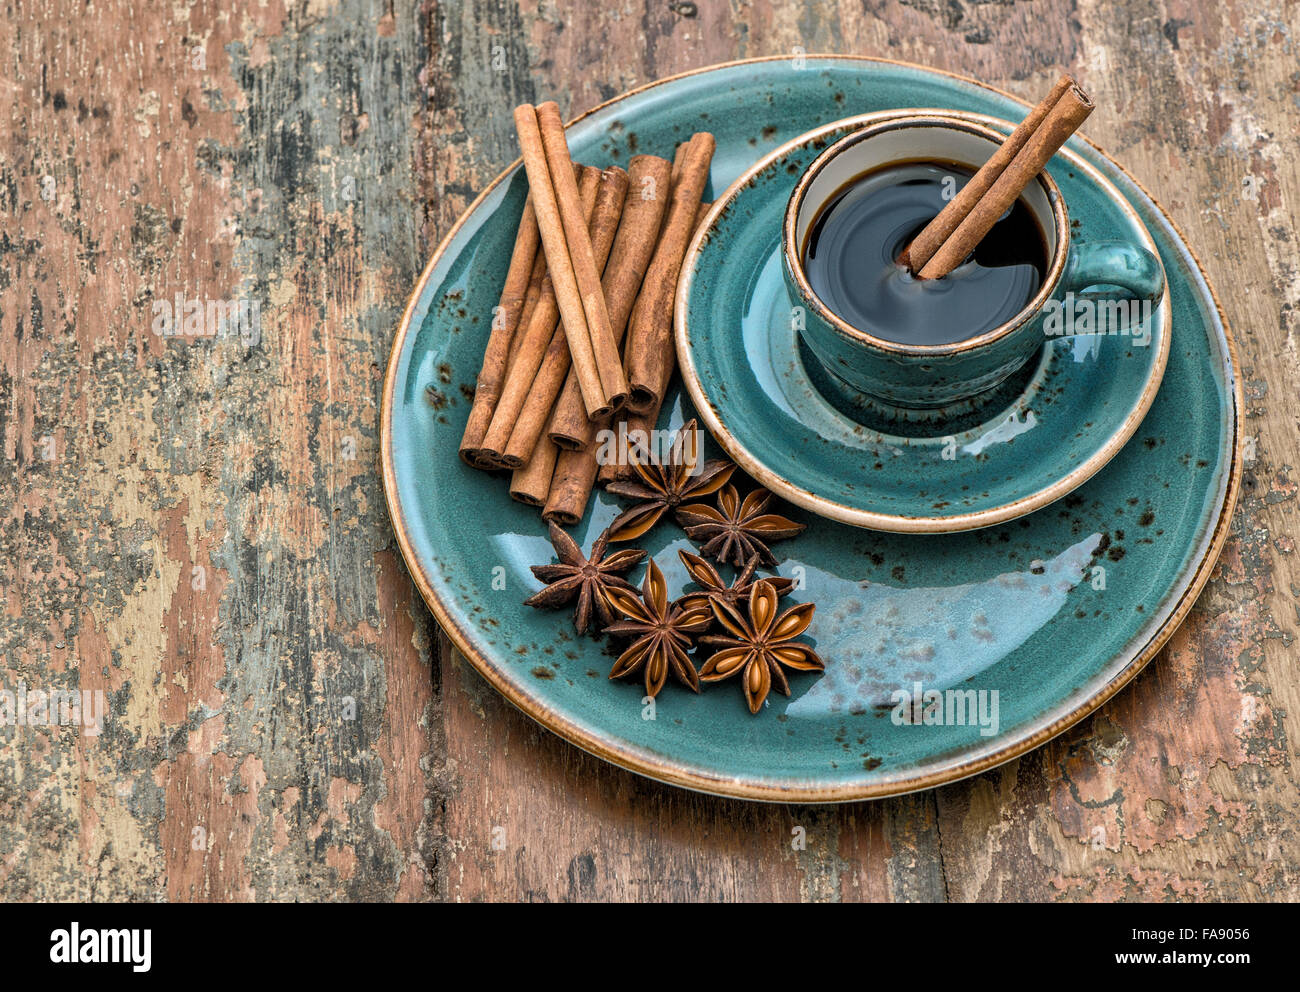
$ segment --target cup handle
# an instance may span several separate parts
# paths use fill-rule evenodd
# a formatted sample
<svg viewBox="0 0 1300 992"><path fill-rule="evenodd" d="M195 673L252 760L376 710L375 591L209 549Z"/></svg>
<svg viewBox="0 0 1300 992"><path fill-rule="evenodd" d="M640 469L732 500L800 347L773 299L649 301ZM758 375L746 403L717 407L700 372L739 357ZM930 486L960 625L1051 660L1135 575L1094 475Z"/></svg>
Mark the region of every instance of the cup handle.
<svg viewBox="0 0 1300 992"><path fill-rule="evenodd" d="M1073 246L1062 282L1068 290L1078 293L1095 286L1118 286L1129 298L1154 302L1162 296L1165 286L1165 277L1162 265L1158 258L1145 249L1124 241L1098 241ZM1104 298L1117 295L1112 293L1097 294Z"/></svg>

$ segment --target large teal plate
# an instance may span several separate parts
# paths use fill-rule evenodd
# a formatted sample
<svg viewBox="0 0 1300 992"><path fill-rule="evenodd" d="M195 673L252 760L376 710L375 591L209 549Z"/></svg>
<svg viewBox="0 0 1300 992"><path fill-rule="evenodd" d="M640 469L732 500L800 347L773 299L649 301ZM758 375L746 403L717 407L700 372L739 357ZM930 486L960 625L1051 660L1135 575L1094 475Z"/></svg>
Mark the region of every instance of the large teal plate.
<svg viewBox="0 0 1300 992"><path fill-rule="evenodd" d="M397 539L418 588L455 644L490 683L523 711L583 749L653 778L704 791L764 800L821 802L870 798L933 786L987 769L1039 745L1097 708L1144 667L1181 621L1208 576L1226 533L1239 482L1240 389L1230 338L1197 263L1162 211L1128 175L1094 147L1075 138L1070 145L1122 191L1158 244L1170 287L1173 339L1162 387L1135 437L1103 470L1060 502L1005 525L951 535L893 535L860 530L791 509L809 528L799 539L776 545L781 573L803 578L801 597L819 604L810 632L827 664L825 676L793 675L791 699L776 695L756 718L750 715L737 686L722 682L697 697L671 684L660 695L654 719L646 719L636 685L607 681L610 659L596 641L576 639L565 615L527 609L520 602L538 587L527 566L550 560L550 547L534 510L508 501L504 480L466 468L456 456L474 382L526 191L518 163L491 184L445 238L416 286L395 338L386 376L381 421L384 482ZM718 138L709 194L714 197L763 154L820 124L860 113L913 106L948 107L1014 120L1026 113L1022 103L971 81L913 66L858 58L748 60L655 83L597 108L572 125L569 138L576 158L598 165L626 161L633 150L667 154L678 140L704 127ZM896 722L889 704L895 689L970 690L999 709L995 733L975 724ZM690 546L673 524L663 524L644 541L676 590L686 580L675 550ZM601 493L574 534L585 545L614 517L618 501ZM663 416L674 424L693 412L678 393Z"/></svg>

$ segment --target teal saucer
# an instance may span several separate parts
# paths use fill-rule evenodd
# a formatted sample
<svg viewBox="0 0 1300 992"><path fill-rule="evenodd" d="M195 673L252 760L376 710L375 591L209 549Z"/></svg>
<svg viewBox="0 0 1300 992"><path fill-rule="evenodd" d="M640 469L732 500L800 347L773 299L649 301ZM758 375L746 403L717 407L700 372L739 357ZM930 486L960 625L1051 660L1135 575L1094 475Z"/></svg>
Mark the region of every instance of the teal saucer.
<svg viewBox="0 0 1300 992"><path fill-rule="evenodd" d="M1070 147L1119 189L1152 236L1166 271L1174 338L1162 385L1134 439L1096 476L1052 506L1002 525L944 535L890 534L840 524L797 507L778 510L808 526L801 536L774 544L779 573L797 581L785 603L817 603L808 638L827 665L825 674L792 674L792 697L772 694L760 714L751 715L734 681L708 686L698 696L670 683L648 714L639 686L606 678L614 661L603 642L575 636L569 616L522 605L540 586L528 567L554 560L538 511L507 499L505 479L465 467L456 454L526 194L526 181L517 163L490 184L446 236L417 283L395 335L384 384L380 422L382 471L396 539L414 582L452 641L487 682L533 719L593 754L650 777L685 787L759 800L815 803L870 798L934 786L988 769L1041 744L1092 712L1128 683L1170 637L1206 581L1226 535L1240 478L1241 395L1230 338L1196 262L1164 214L1131 178L1097 149L1076 139ZM1027 113L1022 103L973 82L916 67L859 58L810 57L751 61L703 70L647 86L601 106L571 125L569 140L576 158L594 165L626 163L632 151L668 154L676 142L703 126L717 137L710 200L767 153L810 129L854 113L916 106L947 107L1015 120ZM634 543L655 557L674 596L687 585L676 551L693 546L668 520ZM601 492L571 534L586 549L623 505ZM904 702L917 686L944 694L943 712L915 719ZM675 426L697 413L683 391L674 387L660 426ZM966 723L950 719L946 701L959 693L975 707Z"/></svg>
<svg viewBox="0 0 1300 992"><path fill-rule="evenodd" d="M1047 338L1037 360L993 393L936 417L883 409L826 370L801 342L782 272L781 222L791 193L806 167L835 140L891 116L886 110L817 128L761 158L719 197L688 252L678 293L677 342L683 381L707 426L729 456L768 488L803 508L846 524L902 533L940 533L974 529L1015 519L1058 500L1084 483L1114 457L1135 432L1156 396L1169 354L1171 310L1166 295L1143 321L1122 328L1123 334ZM1114 186L1076 152L1063 149L1048 167L1068 206L1074 244L1116 238L1158 250L1137 214ZM1007 132L1011 124L968 113L962 117Z"/></svg>

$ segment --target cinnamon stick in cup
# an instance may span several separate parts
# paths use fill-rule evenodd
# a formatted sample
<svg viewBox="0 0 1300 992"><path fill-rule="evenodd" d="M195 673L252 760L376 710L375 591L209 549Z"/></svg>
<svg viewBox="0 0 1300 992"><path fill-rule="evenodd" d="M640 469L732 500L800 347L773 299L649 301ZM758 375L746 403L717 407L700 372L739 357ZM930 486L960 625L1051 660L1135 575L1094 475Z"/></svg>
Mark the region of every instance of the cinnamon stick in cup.
<svg viewBox="0 0 1300 992"><path fill-rule="evenodd" d="M661 399L664 363L673 359L672 311L678 276L687 246L694 232L694 220L708 179L715 142L711 134L702 131L692 137L683 156L679 179L672 192L667 220L641 289L624 350L630 390L628 405L633 412L644 412Z"/></svg>
<svg viewBox="0 0 1300 992"><path fill-rule="evenodd" d="M502 463L508 467L517 467L528 460L545 429L571 369L572 361L566 334L558 328L553 334L501 456ZM590 233L594 254L593 263L603 269L616 234L628 190L628 174L616 165L605 170L600 176L594 209L590 221ZM490 435L497 426L494 418Z"/></svg>
<svg viewBox="0 0 1300 992"><path fill-rule="evenodd" d="M569 222L576 228L582 226L577 192L569 172L567 145L563 153L565 162L550 164L543 140L538 113L530 103L515 108L514 119L540 230L541 240L573 358L590 416L611 411L602 386L588 326L583 294L574 267L564 217L577 218ZM581 255L582 238L577 238L577 249Z"/></svg>
<svg viewBox="0 0 1300 992"><path fill-rule="evenodd" d="M553 338L557 335L564 339L563 329L559 327L560 311L557 289L548 263L537 302L527 324L516 337L517 346L512 348L512 356L507 374L490 423L479 452L479 460L488 467L502 467L505 449ZM581 167L580 200L584 214L589 218L593 215L602 171L594 167Z"/></svg>
<svg viewBox="0 0 1300 992"><path fill-rule="evenodd" d="M531 279L540 241L540 233L530 195L525 202L499 305L494 309L491 330L476 385L473 403L459 449L462 459L472 465L477 463L482 441L490 423L507 369L512 341L516 336L531 287Z"/></svg>
<svg viewBox="0 0 1300 992"><path fill-rule="evenodd" d="M611 328L605 300L601 287L601 269L597 262L587 227L577 206L577 197L567 174L571 160L558 107L553 101L537 106L536 113L546 157L555 186L564 233L586 320L587 346L591 349L603 397L601 403L594 403L584 389L584 397L590 417L601 416L622 406L627 397L628 385ZM574 363L582 376L580 363L575 353ZM567 328L569 317L565 314L566 336L573 337Z"/></svg>
<svg viewBox="0 0 1300 992"><path fill-rule="evenodd" d="M931 222L916 236L899 257L899 262L916 273L920 270L951 235L1002 173L1041 124L1065 92L1076 84L1070 75L1062 75L1045 98L1031 111L987 161Z"/></svg>
<svg viewBox="0 0 1300 992"><path fill-rule="evenodd" d="M638 155L629 162L629 192L615 240L605 266L602 284L614 337L619 344L624 340L630 316L647 268L654 253L671 192L671 166L667 160L649 155ZM570 371L547 431L550 439L564 449L579 450L585 448L595 434L596 423L587 416L576 375Z"/></svg>
<svg viewBox="0 0 1300 992"><path fill-rule="evenodd" d="M942 278L963 262L1052 157L1094 109L1094 104L1078 85L1071 83L1012 160L947 239L917 274L922 279Z"/></svg>

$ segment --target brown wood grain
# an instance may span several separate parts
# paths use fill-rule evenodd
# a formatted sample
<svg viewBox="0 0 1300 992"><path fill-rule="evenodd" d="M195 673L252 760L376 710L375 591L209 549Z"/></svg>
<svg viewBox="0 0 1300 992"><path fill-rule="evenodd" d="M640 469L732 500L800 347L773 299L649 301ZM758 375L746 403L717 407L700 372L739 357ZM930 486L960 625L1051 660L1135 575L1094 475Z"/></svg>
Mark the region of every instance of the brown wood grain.
<svg viewBox="0 0 1300 992"><path fill-rule="evenodd" d="M0 728L0 896L6 899L887 900L1300 899L1300 794L1294 769L1300 696L1295 670L1299 577L1295 561L1300 242L1297 238L1300 6L1272 1L1104 3L1100 0L753 2L362 2L158 5L46 0L13 8L0 27L0 637L0 683L105 691L112 707L98 738L66 728ZM1236 332L1249 410L1245 489L1220 566L1183 628L1137 682L1095 716L1042 749L988 774L917 796L837 807L764 806L701 796L652 783L582 754L508 707L447 645L406 577L384 509L377 462L379 384L394 324L424 260L470 199L517 154L509 111L517 102L556 99L568 117L633 86L717 61L798 51L879 55L966 73L1034 101L1063 68L1076 74L1100 107L1083 129L1132 171L1167 208L1199 255ZM260 338L159 337L152 305L177 295L260 304Z"/></svg>
<svg viewBox="0 0 1300 992"><path fill-rule="evenodd" d="M49 0L11 9L0 24L0 414L4 457L0 459L0 683L105 690L112 706L98 738L69 727L0 729L0 889L7 899L319 899L428 897L437 803L431 801L431 622L394 555L377 468L378 395L387 339L421 262L415 154L425 48L416 10L394 16L365 2L286 8L278 3L163 5L111 2L94 7ZM259 305L258 333L168 337L155 333L155 301L200 300L203 331L209 300Z"/></svg>

